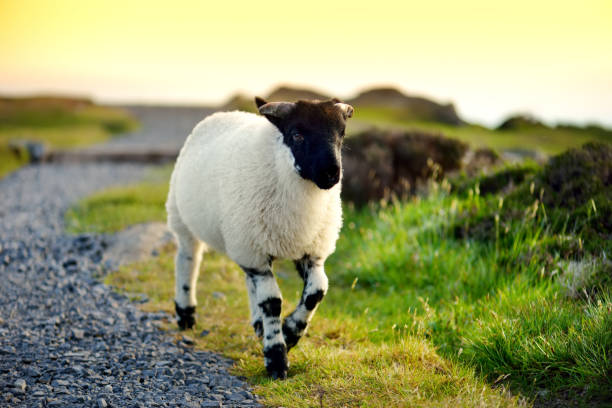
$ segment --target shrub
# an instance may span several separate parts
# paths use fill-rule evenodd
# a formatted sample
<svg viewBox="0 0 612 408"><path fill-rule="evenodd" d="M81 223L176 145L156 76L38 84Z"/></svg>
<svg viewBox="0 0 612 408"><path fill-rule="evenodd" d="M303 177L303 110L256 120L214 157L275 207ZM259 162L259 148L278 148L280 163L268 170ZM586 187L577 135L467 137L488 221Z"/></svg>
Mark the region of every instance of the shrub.
<svg viewBox="0 0 612 408"><path fill-rule="evenodd" d="M344 176L343 185L343 197L359 205L394 194L400 196L413 192L418 183L430 178L441 179L445 172L461 168L461 161L467 149L467 145L459 141L438 135L417 131L388 131L372 129L347 139L345 143L346 149L343 155Z"/></svg>

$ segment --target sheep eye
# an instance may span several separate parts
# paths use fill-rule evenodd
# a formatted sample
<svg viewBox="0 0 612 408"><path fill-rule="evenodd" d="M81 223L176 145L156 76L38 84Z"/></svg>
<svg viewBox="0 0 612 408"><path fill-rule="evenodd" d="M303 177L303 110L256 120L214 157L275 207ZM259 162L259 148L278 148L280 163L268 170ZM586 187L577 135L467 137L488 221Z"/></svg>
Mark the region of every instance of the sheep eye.
<svg viewBox="0 0 612 408"><path fill-rule="evenodd" d="M292 136L294 141L298 143L301 143L304 139L303 135L299 133L294 133Z"/></svg>

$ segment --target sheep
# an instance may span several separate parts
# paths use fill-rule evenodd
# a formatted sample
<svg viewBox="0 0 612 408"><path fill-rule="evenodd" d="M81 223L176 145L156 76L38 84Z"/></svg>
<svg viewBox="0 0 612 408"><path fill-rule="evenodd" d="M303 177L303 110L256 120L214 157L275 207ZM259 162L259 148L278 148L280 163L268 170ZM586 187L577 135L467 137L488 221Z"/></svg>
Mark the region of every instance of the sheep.
<svg viewBox="0 0 612 408"><path fill-rule="evenodd" d="M166 206L168 224L178 243L175 265L175 306L179 328L192 328L195 322L196 292L195 288L203 253L209 249L224 253L245 271L250 307L251 325L263 343L264 361L268 374L275 379L286 379L288 367L287 353L303 336L315 310L328 290L328 279L323 268L326 258L334 252L342 222L342 212L340 196L342 171L341 150L346 121L353 113L353 107L336 99L325 101L268 102L260 98L254 98L260 115L240 111L215 113L197 124L182 148L172 173ZM297 308L281 322L281 293L272 272L272 262L280 258L293 260L305 286Z"/></svg>

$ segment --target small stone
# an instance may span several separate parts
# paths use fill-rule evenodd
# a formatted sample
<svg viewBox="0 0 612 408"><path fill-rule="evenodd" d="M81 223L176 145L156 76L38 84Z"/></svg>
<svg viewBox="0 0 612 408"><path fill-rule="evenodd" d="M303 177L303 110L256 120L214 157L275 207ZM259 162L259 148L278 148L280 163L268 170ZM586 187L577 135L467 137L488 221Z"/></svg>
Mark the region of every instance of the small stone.
<svg viewBox="0 0 612 408"><path fill-rule="evenodd" d="M70 258L65 261L64 261L62 265L65 270L72 273L78 271L78 262L75 258Z"/></svg>
<svg viewBox="0 0 612 408"><path fill-rule="evenodd" d="M55 387L66 387L70 385L70 384L68 381L64 380L53 380L52 385Z"/></svg>
<svg viewBox="0 0 612 408"><path fill-rule="evenodd" d="M108 384L103 387L104 392L111 393L113 392L113 388L112 385Z"/></svg>
<svg viewBox="0 0 612 408"><path fill-rule="evenodd" d="M81 340L83 339L85 335L85 331L81 329L73 328L72 331L72 336L74 339Z"/></svg>
<svg viewBox="0 0 612 408"><path fill-rule="evenodd" d="M108 406L107 403L104 398L100 398L97 400L97 404L98 408L106 408Z"/></svg>
<svg viewBox="0 0 612 408"><path fill-rule="evenodd" d="M182 339L182 342L188 345L193 345L195 343L193 339L191 337L184 335L183 334L181 341Z"/></svg>
<svg viewBox="0 0 612 408"><path fill-rule="evenodd" d="M209 398L210 397L218 401L222 401L224 398L224 396L220 394L209 394Z"/></svg>
<svg viewBox="0 0 612 408"><path fill-rule="evenodd" d="M23 379L17 379L14 383L14 388L21 392L25 392L27 385L26 381Z"/></svg>
<svg viewBox="0 0 612 408"><path fill-rule="evenodd" d="M200 337L204 337L210 334L210 331L208 330L204 330L200 333Z"/></svg>
<svg viewBox="0 0 612 408"><path fill-rule="evenodd" d="M242 401L244 398L244 396L240 394L236 393L231 393L228 398L232 401Z"/></svg>

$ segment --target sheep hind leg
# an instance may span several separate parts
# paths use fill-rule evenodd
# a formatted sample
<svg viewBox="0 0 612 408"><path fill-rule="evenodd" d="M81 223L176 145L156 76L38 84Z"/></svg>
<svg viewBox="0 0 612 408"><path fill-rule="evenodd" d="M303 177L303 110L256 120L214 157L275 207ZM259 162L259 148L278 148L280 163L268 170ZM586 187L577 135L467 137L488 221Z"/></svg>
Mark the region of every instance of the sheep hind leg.
<svg viewBox="0 0 612 408"><path fill-rule="evenodd" d="M175 308L178 319L178 325L181 330L190 329L195 325L195 308L197 304L196 293L196 285L203 253L206 246L190 234L183 234L178 237L178 248L175 260Z"/></svg>
<svg viewBox="0 0 612 408"><path fill-rule="evenodd" d="M263 347L265 363L268 374L274 379L286 379L288 369L287 350L281 330L281 322L280 318L282 301L281 293L270 267L261 270L243 267L249 282L249 296L252 297L251 302L252 307L258 308L258 312L251 312L255 316L261 316L263 341Z"/></svg>
<svg viewBox="0 0 612 408"><path fill-rule="evenodd" d="M305 256L299 260L295 261L296 268L304 282L304 289L299 303L295 310L288 316L284 320L282 328L284 338L288 349L290 349L297 344L300 339L305 333L308 325L317 307L326 293L328 288L328 279L324 271L323 262L317 263L310 256Z"/></svg>

